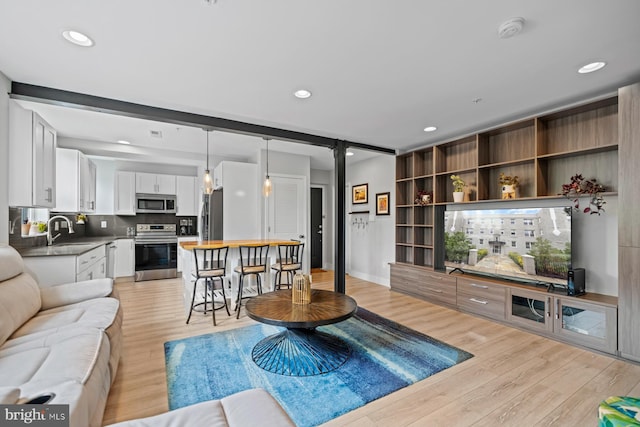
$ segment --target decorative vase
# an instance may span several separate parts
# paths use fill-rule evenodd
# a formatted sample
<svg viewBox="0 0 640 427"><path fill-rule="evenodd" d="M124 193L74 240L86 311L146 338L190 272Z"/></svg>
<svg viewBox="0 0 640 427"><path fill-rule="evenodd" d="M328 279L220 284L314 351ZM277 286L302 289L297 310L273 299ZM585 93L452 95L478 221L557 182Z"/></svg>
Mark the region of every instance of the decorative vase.
<svg viewBox="0 0 640 427"><path fill-rule="evenodd" d="M513 199L517 198L516 192L517 188L516 186L512 185L503 185L502 188L502 199Z"/></svg>
<svg viewBox="0 0 640 427"><path fill-rule="evenodd" d="M296 273L293 280L292 291L292 304L309 304L311 301L311 282L309 276L301 273Z"/></svg>
<svg viewBox="0 0 640 427"><path fill-rule="evenodd" d="M464 198L464 192L453 192L453 199L455 203L458 203L463 202Z"/></svg>

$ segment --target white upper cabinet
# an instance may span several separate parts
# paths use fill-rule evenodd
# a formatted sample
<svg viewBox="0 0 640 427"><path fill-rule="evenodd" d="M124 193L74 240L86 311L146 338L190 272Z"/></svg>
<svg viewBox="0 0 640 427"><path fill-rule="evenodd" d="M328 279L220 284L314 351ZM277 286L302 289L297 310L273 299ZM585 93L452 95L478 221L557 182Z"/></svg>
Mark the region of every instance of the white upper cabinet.
<svg viewBox="0 0 640 427"><path fill-rule="evenodd" d="M176 216L198 216L197 205L198 201L197 194L197 188L196 177L190 176L176 176Z"/></svg>
<svg viewBox="0 0 640 427"><path fill-rule="evenodd" d="M57 137L56 132L44 119L34 112L23 108L14 101L10 99L9 118L9 174L10 178L8 202L10 206L23 207L33 207L54 208L56 200L56 157L55 153Z"/></svg>
<svg viewBox="0 0 640 427"><path fill-rule="evenodd" d="M135 185L136 193L155 194L176 195L176 177L173 175L168 175L145 173L136 173Z"/></svg>
<svg viewBox="0 0 640 427"><path fill-rule="evenodd" d="M61 148L56 148L56 181L60 184L56 194L56 202L55 207L51 210L59 212L76 212L93 213L96 209L96 167L94 163L81 152L77 150Z"/></svg>
<svg viewBox="0 0 640 427"><path fill-rule="evenodd" d="M114 215L135 215L135 204L136 182L136 172L120 171L116 171L115 178L114 193L115 191L114 206Z"/></svg>

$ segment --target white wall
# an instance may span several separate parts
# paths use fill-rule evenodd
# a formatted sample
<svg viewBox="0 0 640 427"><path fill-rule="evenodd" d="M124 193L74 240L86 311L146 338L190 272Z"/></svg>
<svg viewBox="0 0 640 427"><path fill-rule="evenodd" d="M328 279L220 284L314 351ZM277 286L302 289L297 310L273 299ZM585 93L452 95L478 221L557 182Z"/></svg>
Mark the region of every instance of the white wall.
<svg viewBox="0 0 640 427"><path fill-rule="evenodd" d="M380 155L374 158L355 163L347 168L347 200L346 209L347 213L346 222L347 246L347 273L358 278L389 286L390 274L389 263L395 261L395 184L395 157L390 155ZM368 204L351 205L351 186L368 183ZM376 216L376 193L390 192L390 215ZM371 211L368 216L347 214L354 210L358 211L365 210ZM367 225L361 226L353 224L354 219L362 218Z"/></svg>
<svg viewBox="0 0 640 427"><path fill-rule="evenodd" d="M8 159L9 131L9 98L8 94L11 90L11 82L5 75L0 72L0 243L8 243L9 233L8 223L9 219L8 204L8 185L9 179L8 172L9 168Z"/></svg>

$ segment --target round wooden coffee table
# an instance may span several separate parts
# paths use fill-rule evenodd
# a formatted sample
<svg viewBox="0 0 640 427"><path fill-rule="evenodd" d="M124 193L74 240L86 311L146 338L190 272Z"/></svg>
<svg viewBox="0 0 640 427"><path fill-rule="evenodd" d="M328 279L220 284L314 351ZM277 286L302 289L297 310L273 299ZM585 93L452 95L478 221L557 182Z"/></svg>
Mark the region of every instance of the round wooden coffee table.
<svg viewBox="0 0 640 427"><path fill-rule="evenodd" d="M299 305L292 303L291 290L282 290L274 292L266 293L250 299L246 304L246 310L249 317L259 322L288 328L281 332L267 337L256 344L252 351L252 358L259 367L273 373L294 376L308 376L326 373L336 369L347 361L351 353L351 348L344 340L331 334L315 330L316 327L340 322L349 318L357 311L357 305L354 299L344 294L322 290L312 290L310 304Z"/></svg>

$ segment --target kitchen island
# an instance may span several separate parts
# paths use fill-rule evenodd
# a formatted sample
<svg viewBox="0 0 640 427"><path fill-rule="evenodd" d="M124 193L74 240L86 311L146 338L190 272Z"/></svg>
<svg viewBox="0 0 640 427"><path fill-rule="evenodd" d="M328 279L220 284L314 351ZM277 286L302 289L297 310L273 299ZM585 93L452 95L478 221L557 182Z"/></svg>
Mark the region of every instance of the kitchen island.
<svg viewBox="0 0 640 427"><path fill-rule="evenodd" d="M273 286L270 273L271 265L275 262L277 250L273 249L279 245L292 244L297 244L298 242L289 240L271 239L250 239L246 240L233 240L189 241L179 242L178 255L181 259L182 269L183 291L183 300L185 312L185 317L189 313L194 290L194 284L195 278L193 272L195 268L195 262L193 258L193 248L206 249L220 248L227 245L229 249L227 260L226 279L225 285L229 290L226 297L233 303L235 303L238 286L238 275L233 272L234 268L240 264L239 257L239 246L250 245L263 245L268 244L270 248L268 256L270 259L267 265L267 270L264 275L263 286L263 291L267 292L271 290ZM196 290L196 302L204 301L203 297L204 293L204 281L201 279ZM216 293L214 299L218 300L223 297ZM252 280L249 285L249 288L254 284Z"/></svg>

